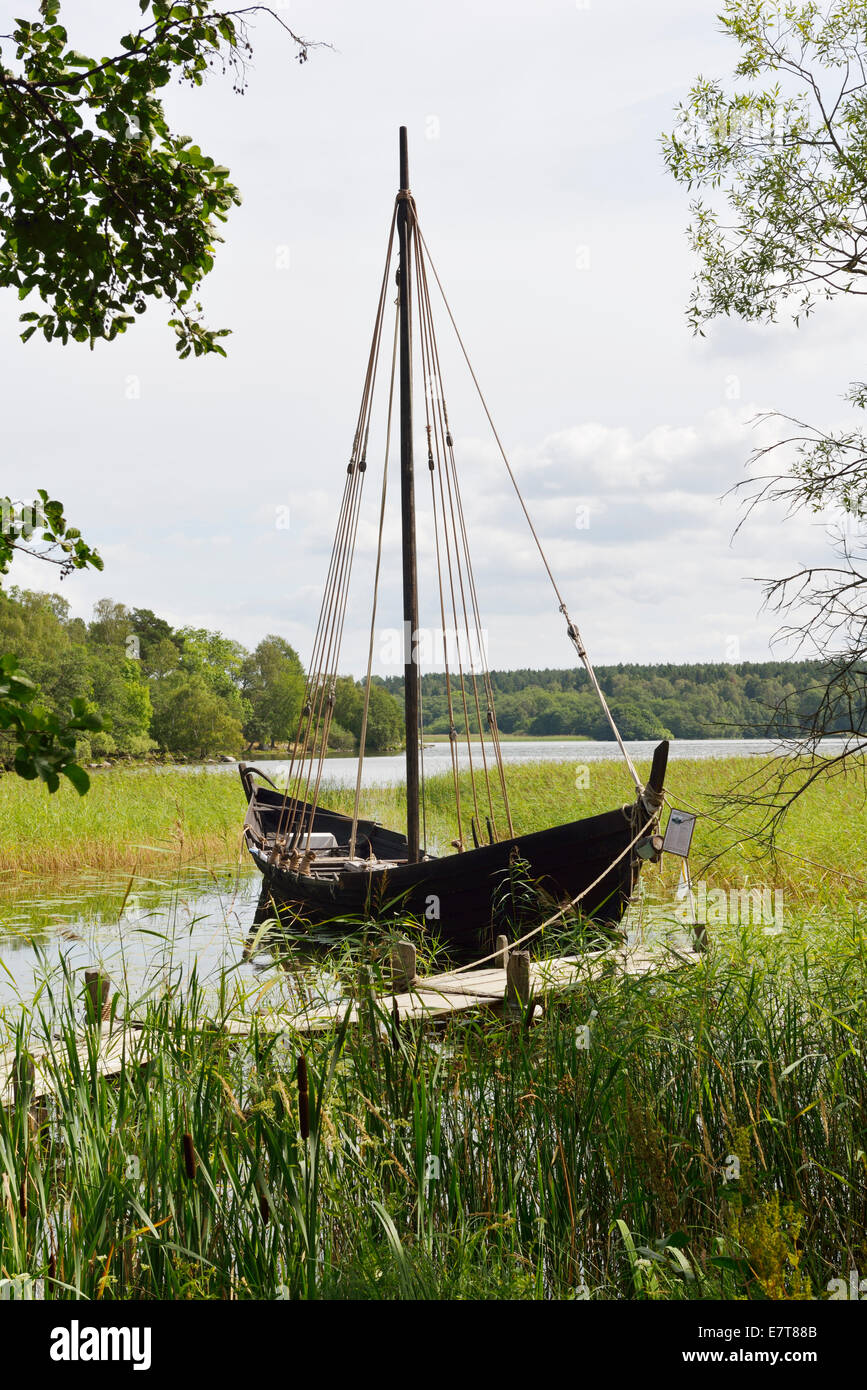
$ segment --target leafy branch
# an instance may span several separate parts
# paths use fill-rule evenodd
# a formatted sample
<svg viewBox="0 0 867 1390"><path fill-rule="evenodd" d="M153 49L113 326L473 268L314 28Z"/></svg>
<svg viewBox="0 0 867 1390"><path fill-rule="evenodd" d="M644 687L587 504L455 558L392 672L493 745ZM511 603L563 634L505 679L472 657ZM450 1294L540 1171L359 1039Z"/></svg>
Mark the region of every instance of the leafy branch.
<svg viewBox="0 0 867 1390"><path fill-rule="evenodd" d="M46 308L21 314L24 342L39 330L47 340L94 342L123 334L153 299L167 301L180 357L226 352L220 341L230 330L207 328L195 294L213 264L219 228L241 197L228 172L190 139L170 131L159 92L175 77L196 88L213 69L232 73L234 91L244 93L251 46L248 21L259 16L275 21L289 37L302 64L315 45L296 34L274 10L262 4L221 11L202 0L172 6L162 0L138 0L146 24L120 38L116 55L96 60L70 46L66 28L59 22L60 0L41 0L39 19L17 21L14 31L0 40L0 285L16 289L22 301L35 292ZM14 60L3 52L11 43Z"/></svg>

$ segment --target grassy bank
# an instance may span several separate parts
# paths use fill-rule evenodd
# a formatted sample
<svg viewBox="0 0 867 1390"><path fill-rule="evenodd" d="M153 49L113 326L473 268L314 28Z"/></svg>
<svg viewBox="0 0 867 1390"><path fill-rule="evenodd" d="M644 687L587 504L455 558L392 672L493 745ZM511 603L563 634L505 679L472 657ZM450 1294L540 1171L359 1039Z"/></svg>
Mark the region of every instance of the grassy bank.
<svg viewBox="0 0 867 1390"><path fill-rule="evenodd" d="M113 769L94 778L90 792L81 799L66 785L51 797L41 787L11 776L0 777L0 882L15 884L22 876L174 867L182 863L221 865L238 861L244 800L237 774ZM861 892L857 884L839 875L864 875L867 841L862 772L814 786L793 808L779 843L786 853L771 867L749 843L729 850L750 829L751 816L739 816L733 826L722 826L709 818L699 821L692 856L693 875L698 878L713 859L707 877L722 888L772 883L805 901L836 891ZM508 769L508 781L514 828L525 833L605 810L631 799L631 785L620 762L588 763L589 785L577 789L575 764L528 763ZM719 816L717 797L757 766L752 758L671 762L666 785L671 802ZM451 777L442 774L426 782L428 841L432 848L448 847L457 830ZM403 787L379 787L363 792L362 813L400 829L406 813ZM325 787L322 803L351 812L352 790ZM461 778L465 839L469 844L468 811L473 806L467 775ZM504 826L502 806L495 800L498 824Z"/></svg>
<svg viewBox="0 0 867 1390"><path fill-rule="evenodd" d="M6 774L0 781L0 880L13 881L18 874L58 874L69 871L118 871L163 864L231 862L238 857L245 802L237 773L219 773L116 769L93 776L89 792L81 798L65 783L51 796L40 786Z"/></svg>
<svg viewBox="0 0 867 1390"><path fill-rule="evenodd" d="M71 989L55 1028L59 1096L34 1126L23 1107L0 1113L0 1276L32 1275L53 1298L511 1298L670 1299L827 1297L828 1282L867 1265L867 1167L864 1156L867 937L852 915L829 930L803 919L780 939L726 932L700 967L653 979L605 978L552 1003L536 1027L455 1019L439 1030L393 1025L370 1004L365 1026L341 1036L228 1039L204 1028L201 995L130 1002L157 1054L147 1076L135 1069L109 1083L75 1060ZM301 1101L296 1059L306 1053L308 1102ZM357 957L344 970L360 982Z"/></svg>

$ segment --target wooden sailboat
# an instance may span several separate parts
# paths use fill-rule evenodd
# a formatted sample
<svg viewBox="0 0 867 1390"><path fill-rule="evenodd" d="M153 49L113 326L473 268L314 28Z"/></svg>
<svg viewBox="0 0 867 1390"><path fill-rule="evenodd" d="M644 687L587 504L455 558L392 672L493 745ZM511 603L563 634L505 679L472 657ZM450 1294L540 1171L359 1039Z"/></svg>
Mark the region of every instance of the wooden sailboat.
<svg viewBox="0 0 867 1390"><path fill-rule="evenodd" d="M412 640L405 642L406 834L360 818L361 775L369 702L395 380L399 389L400 491L404 633L414 636L419 630L419 592L416 548L413 389L413 353L417 344L425 380L424 417L436 545L439 610L445 634L447 609L454 618L453 634L482 634L433 322L429 272L439 287L409 188L406 129L400 128L400 179L365 384L286 790L279 789L263 772L243 762L239 769L248 804L244 827L247 848L263 875L265 896L277 911L308 922L410 915L456 949L471 952L490 943L493 895L519 857L544 896L557 903L577 902L583 914L611 925L619 922L636 886L642 860L659 858L657 829L669 743L657 746L648 783L642 786L615 725L576 626L567 611L496 433L497 443L565 619L568 636L584 664L635 783L634 799L619 808L529 834L517 834L513 826L490 679L470 645L445 641L444 658L458 835L449 854L433 854L424 834L423 741L419 662ZM398 251L396 308L376 572L359 765L353 816L320 806L319 794L334 706L339 655L367 458L373 393L380 361L394 243ZM461 778L458 754L462 722L469 771Z"/></svg>

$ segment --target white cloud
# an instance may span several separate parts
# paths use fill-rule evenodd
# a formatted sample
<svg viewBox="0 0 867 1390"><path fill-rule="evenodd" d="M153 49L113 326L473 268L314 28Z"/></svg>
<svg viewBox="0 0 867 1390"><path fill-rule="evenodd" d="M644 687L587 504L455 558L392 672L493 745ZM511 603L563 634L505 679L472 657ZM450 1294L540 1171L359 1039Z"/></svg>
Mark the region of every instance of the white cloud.
<svg viewBox="0 0 867 1390"><path fill-rule="evenodd" d="M608 1L586 10L554 0L533 4L530 42L526 0L411 7L385 0L375 15L348 0L295 0L292 27L335 43L301 68L263 19L249 93L241 102L217 79L200 92L169 91L172 118L230 167L244 194L202 295L209 322L233 326L227 361L177 361L159 308L151 308L128 336L93 351L16 339L17 302L7 294L0 371L11 404L3 419L4 488L22 497L49 486L107 561L104 575L74 574L60 590L80 614L103 594L162 613L173 623L217 627L249 645L278 630L308 654L355 423L396 176L396 126L409 123L413 186L430 247L553 569L597 661L722 659L728 635L740 633L744 657L767 657L774 621L757 613L761 594L750 578L826 552L820 528L758 513L733 542L737 502L718 498L742 477L745 458L775 427L747 423L763 406L836 424L860 329L851 305L825 307L799 331L720 323L705 341L690 336L684 314L693 266L684 234L689 200L662 169L657 138L698 72L727 74L736 50L718 31L715 0ZM567 664L573 659L551 589L446 324L441 348L483 617L490 625L491 659L498 665ZM346 640L347 666L363 666L377 532L382 420L374 430ZM64 13L75 46L106 53L118 26L115 7L77 0ZM397 511L386 524L380 623L395 624L400 612ZM434 556L422 439L418 440L419 556L430 613ZM24 585L59 587L45 568L18 562L11 578ZM289 269L277 270L276 247L289 246ZM578 243L589 246L589 269L577 268ZM439 119L438 139L425 138L431 113ZM396 510L399 477L393 462L390 496ZM577 507L587 507L588 527L576 527ZM277 526L278 508L288 509L289 527ZM126 398L132 376L141 396Z"/></svg>

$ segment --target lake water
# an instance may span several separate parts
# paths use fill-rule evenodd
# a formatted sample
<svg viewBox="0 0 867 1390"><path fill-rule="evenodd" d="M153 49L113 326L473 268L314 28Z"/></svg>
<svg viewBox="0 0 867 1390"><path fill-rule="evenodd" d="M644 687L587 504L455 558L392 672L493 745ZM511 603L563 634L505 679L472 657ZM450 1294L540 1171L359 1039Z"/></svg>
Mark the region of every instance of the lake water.
<svg viewBox="0 0 867 1390"><path fill-rule="evenodd" d="M314 941L299 960L300 972L275 971L275 958L266 938L258 941L251 955L245 950L255 935L254 920L261 887L260 873L247 867L232 874L185 870L165 881L141 875L129 891L129 875L81 876L70 881L62 891L0 898L0 1037L13 1026L22 1001L38 1000L49 1016L53 1013L49 980L55 990L65 971L77 977L76 989L83 987L83 970L98 967L135 1002L185 986L194 970L205 992L216 1003L221 976L228 979L230 990L239 998L254 1002L268 978L267 1006L298 1005L304 1000L340 997L339 980L323 963Z"/></svg>
<svg viewBox="0 0 867 1390"><path fill-rule="evenodd" d="M128 875L82 875L56 891L34 887L0 897L0 1035L14 1024L22 1000L49 999L44 982L65 968L78 978L84 969L98 966L117 982L124 979L131 1000L183 986L195 968L198 979L213 993L224 972L240 994L254 998L265 978L269 981L269 1004L298 1001L299 993L329 998L340 996L339 980L312 948L297 975L277 971L266 943L250 958L244 949L255 917L261 882L258 872L245 865L242 869L217 873L188 870L162 882L156 875L137 877L130 893ZM620 757L612 742L564 741L503 743L504 758L510 764L547 761L577 764ZM772 741L745 740L673 741L671 759L768 755L781 747ZM367 758L364 768L364 785L401 783L405 773L404 755ZM334 784L354 785L357 764L353 758L329 758L325 777ZM450 760L447 742L425 748L425 775L449 770ZM656 744L652 741L627 744L634 761L646 764ZM263 767L277 779L287 763L268 760ZM207 771L237 773L236 764L208 764ZM827 740L828 753L840 746L840 740Z"/></svg>
<svg viewBox="0 0 867 1390"><path fill-rule="evenodd" d="M544 761L575 764L619 759L621 755L614 741L567 740L557 741L516 741L503 741L501 745L505 764L523 764ZM780 751L785 746L780 740L671 740L669 757L671 761L739 757L759 757ZM405 780L405 754L388 756L369 756L364 759L362 786L397 785ZM333 785L355 786L358 761L353 757L328 756L323 777ZM451 764L449 743L443 742L423 746L424 776L431 776L450 771ZM648 763L659 740L627 741L625 745L635 763ZM288 761L275 759L263 759L260 766L276 781L288 770ZM842 749L844 740L828 739L822 742L822 751L829 755ZM207 770L217 773L236 770L236 764L207 764ZM465 743L459 755L459 766L464 770L470 765ZM471 745L474 764L480 765L481 745L475 742ZM486 744L487 756L492 757L491 744ZM255 765L255 758L251 754L248 760Z"/></svg>

